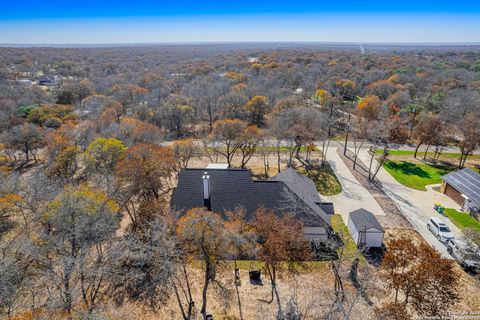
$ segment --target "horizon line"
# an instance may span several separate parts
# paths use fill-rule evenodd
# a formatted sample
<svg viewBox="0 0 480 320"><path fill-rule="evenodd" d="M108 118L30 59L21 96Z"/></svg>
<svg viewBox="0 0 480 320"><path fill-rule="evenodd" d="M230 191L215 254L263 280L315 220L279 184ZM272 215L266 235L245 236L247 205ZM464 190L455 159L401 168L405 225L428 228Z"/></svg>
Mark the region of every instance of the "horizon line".
<svg viewBox="0 0 480 320"><path fill-rule="evenodd" d="M476 46L480 45L480 42L433 42L380 42L342 41L337 42L327 41L160 41L158 42L124 42L110 43L106 42L86 43L4 43L0 43L0 48L9 48L22 47L26 48L31 47L62 47L75 46L79 47L98 46L114 46L118 47L123 46L141 46L184 45L231 45L254 44L268 44L291 45L320 45L324 44L329 45L380 45L411 46Z"/></svg>

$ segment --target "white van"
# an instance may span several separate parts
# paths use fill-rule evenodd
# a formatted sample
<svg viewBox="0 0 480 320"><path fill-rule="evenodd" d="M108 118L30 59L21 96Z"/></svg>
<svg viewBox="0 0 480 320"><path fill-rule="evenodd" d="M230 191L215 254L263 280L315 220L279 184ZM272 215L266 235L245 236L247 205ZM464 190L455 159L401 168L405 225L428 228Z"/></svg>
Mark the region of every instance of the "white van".
<svg viewBox="0 0 480 320"><path fill-rule="evenodd" d="M439 218L437 217L431 217L428 222L427 224L427 228L442 242L447 242L455 238L453 234L446 224Z"/></svg>

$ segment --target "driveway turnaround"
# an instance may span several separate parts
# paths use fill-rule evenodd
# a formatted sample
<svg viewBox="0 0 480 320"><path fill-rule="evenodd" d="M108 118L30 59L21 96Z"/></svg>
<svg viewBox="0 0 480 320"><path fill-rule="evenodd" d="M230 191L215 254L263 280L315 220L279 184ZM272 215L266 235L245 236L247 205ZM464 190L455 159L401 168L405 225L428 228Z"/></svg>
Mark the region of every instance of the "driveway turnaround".
<svg viewBox="0 0 480 320"><path fill-rule="evenodd" d="M334 202L335 213L340 214L346 225L348 222L348 216L350 212L362 208L367 210L378 216L383 216L386 214L367 189L364 188L352 174L337 152L335 147L330 147L327 154L327 160L335 173L342 187L342 192L333 196L320 196L327 202Z"/></svg>
<svg viewBox="0 0 480 320"><path fill-rule="evenodd" d="M457 227L450 222L448 218L442 216L433 209L434 203L438 202L447 208L453 208L460 211L460 207L455 202L445 195L437 191L433 190L432 186L427 186L427 191L421 191L410 188L403 185L398 182L382 167L379 171L376 178L381 184L387 195L395 202L397 206L407 219L426 241L446 257L451 258L447 252L445 244L441 243L427 228L427 222L430 217L437 216L447 224L456 237L461 237L462 233ZM370 156L367 149L361 149L359 155L359 159L363 162L368 165L370 161ZM374 168L377 163L375 159Z"/></svg>

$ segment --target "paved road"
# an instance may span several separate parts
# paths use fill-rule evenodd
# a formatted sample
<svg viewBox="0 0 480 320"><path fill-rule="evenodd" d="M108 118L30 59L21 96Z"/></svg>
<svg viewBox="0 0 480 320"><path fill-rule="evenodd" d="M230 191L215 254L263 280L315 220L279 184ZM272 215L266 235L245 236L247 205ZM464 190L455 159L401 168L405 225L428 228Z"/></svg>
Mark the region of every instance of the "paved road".
<svg viewBox="0 0 480 320"><path fill-rule="evenodd" d="M320 196L325 201L329 201L334 203L336 213L340 214L346 225L348 222L348 214L352 211L362 208L370 211L376 215L385 215L385 213L367 189L364 188L352 174L344 162L337 153L335 147L330 147L327 155L327 159L342 186L342 193L332 196Z"/></svg>
<svg viewBox="0 0 480 320"><path fill-rule="evenodd" d="M389 144L388 146L390 150L398 150L415 151L415 150L417 146L412 144ZM460 153L460 151L458 147L453 146L443 147L442 153ZM424 152L425 152L426 146L427 145L421 145L418 151L420 155ZM369 149L372 143L368 143L366 142L362 145L362 149ZM347 146L353 150L354 146L354 145L353 141L348 141ZM338 143L340 143L343 148L344 144L344 140L339 140ZM434 152L435 148L430 146L429 151L430 152ZM480 150L476 150L473 154L480 154Z"/></svg>
<svg viewBox="0 0 480 320"><path fill-rule="evenodd" d="M432 189L432 186L428 186L426 191L421 191L409 188L399 183L382 167L378 173L377 178L382 184L388 196L393 200L404 215L425 240L434 247L446 257L450 257L446 250L446 246L437 239L427 228L427 222L430 217L435 216L440 217L452 230L456 237L460 237L462 234L458 228L450 222L448 218L440 216L433 208L434 203L437 202L448 208L453 208L459 210L460 208L455 202L445 195ZM366 149L362 149L359 154L359 159L368 165L370 157Z"/></svg>

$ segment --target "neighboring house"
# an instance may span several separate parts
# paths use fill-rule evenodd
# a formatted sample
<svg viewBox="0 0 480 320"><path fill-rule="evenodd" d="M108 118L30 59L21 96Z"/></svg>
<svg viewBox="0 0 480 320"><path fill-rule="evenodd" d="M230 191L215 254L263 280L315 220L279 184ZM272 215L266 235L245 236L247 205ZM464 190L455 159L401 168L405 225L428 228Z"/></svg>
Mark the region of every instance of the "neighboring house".
<svg viewBox="0 0 480 320"><path fill-rule="evenodd" d="M467 168L454 172L452 172L442 177L443 181L441 191L461 206L464 211L472 215L478 215L480 212L480 175L469 168Z"/></svg>
<svg viewBox="0 0 480 320"><path fill-rule="evenodd" d="M41 86L55 86L57 85L57 81L55 77L53 76L43 76L38 79L38 84Z"/></svg>
<svg viewBox="0 0 480 320"><path fill-rule="evenodd" d="M184 212L192 208L205 206L209 210L222 214L228 211L232 211L238 207L244 208L246 213L245 220L251 221L257 209L263 207L273 209L277 214L291 213L304 222L306 237L311 240L325 241L332 233L330 225L330 220L333 213L331 202L325 205L322 203L313 181L290 168L268 180L253 180L250 171L246 169L216 168L207 168L203 169L182 169L179 174L177 187L173 191L171 203L171 209ZM325 212L322 207L329 209L329 213Z"/></svg>
<svg viewBox="0 0 480 320"><path fill-rule="evenodd" d="M212 163L208 165L207 165L206 169L228 169L231 167L227 164L219 163Z"/></svg>
<svg viewBox="0 0 480 320"><path fill-rule="evenodd" d="M353 239L359 248L377 248L382 247L384 235L384 230L376 218L371 212L364 209L359 209L349 213L348 228Z"/></svg>
<svg viewBox="0 0 480 320"><path fill-rule="evenodd" d="M31 80L27 79L19 79L15 81L17 82L16 83L20 85L28 86L33 84L33 82Z"/></svg>

